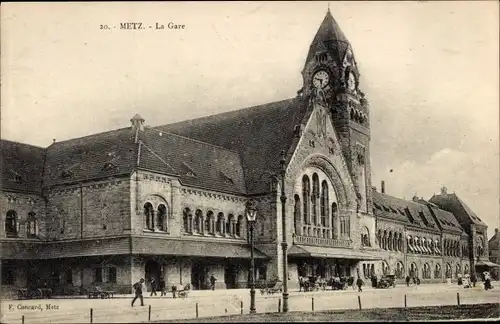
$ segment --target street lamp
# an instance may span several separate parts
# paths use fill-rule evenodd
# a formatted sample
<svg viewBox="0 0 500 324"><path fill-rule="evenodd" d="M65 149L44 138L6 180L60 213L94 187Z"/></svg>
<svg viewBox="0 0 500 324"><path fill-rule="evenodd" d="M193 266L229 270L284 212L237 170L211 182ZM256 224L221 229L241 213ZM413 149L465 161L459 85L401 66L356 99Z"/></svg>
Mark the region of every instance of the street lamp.
<svg viewBox="0 0 500 324"><path fill-rule="evenodd" d="M247 208L246 213L247 219L250 229L251 256L251 273L250 306L250 313L256 313L255 300L255 275L254 252L254 226L256 219L257 211L255 207L252 202L247 202Z"/></svg>
<svg viewBox="0 0 500 324"><path fill-rule="evenodd" d="M281 167L281 196L280 198L282 210L282 241L283 267L283 312L288 312L288 296L289 298L288 289L288 277L287 254L287 248L286 215L286 204L287 198L285 194L285 177L286 173L285 162L285 152L284 149L281 153L280 165Z"/></svg>

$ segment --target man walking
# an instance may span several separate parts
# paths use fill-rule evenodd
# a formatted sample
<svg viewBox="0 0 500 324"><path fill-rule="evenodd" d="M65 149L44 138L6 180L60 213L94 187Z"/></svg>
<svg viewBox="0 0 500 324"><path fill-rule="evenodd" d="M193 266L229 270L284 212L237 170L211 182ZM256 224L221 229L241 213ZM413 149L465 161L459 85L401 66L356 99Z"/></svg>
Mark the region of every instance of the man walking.
<svg viewBox="0 0 500 324"><path fill-rule="evenodd" d="M213 274L212 274L210 278L211 289L214 290L215 290L215 283L217 279L215 278Z"/></svg>
<svg viewBox="0 0 500 324"><path fill-rule="evenodd" d="M409 277L411 276L406 276L406 283L409 288L411 278Z"/></svg>
<svg viewBox="0 0 500 324"><path fill-rule="evenodd" d="M358 287L358 292L362 292L362 287L364 284L363 280L360 278L358 278L356 282L356 283Z"/></svg>
<svg viewBox="0 0 500 324"><path fill-rule="evenodd" d="M144 283L144 279L142 277L139 282L136 282L133 286L133 287L135 291L135 296L132 301L131 305L133 308L135 301L139 298L140 298L141 304L141 306L144 306L143 297L142 284Z"/></svg>
<svg viewBox="0 0 500 324"><path fill-rule="evenodd" d="M166 286L165 282L163 278L160 278L159 286L160 292L161 290L161 295L159 296L163 296L166 295L166 290L165 292Z"/></svg>
<svg viewBox="0 0 500 324"><path fill-rule="evenodd" d="M150 296L157 296L156 292L157 290L157 284L154 278L152 278L151 281L151 292Z"/></svg>

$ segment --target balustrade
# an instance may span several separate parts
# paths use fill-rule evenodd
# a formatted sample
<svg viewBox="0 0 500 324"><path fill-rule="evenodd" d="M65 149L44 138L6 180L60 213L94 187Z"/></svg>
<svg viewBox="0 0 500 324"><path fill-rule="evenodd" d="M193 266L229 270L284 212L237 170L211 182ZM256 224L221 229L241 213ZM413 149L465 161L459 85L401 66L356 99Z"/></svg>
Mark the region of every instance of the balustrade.
<svg viewBox="0 0 500 324"><path fill-rule="evenodd" d="M294 236L294 243L297 244L307 245L320 246L332 247L351 248L353 243L349 240L347 240L328 238L322 237L302 236Z"/></svg>

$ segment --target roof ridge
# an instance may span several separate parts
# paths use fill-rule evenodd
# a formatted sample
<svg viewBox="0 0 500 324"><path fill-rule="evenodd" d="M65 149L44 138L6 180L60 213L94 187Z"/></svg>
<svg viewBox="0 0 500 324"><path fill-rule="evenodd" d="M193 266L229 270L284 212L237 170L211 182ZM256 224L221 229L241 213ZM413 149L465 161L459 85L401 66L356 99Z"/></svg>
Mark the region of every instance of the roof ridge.
<svg viewBox="0 0 500 324"><path fill-rule="evenodd" d="M75 140L80 140L85 138L101 136L105 134L114 133L112 132L122 131L128 129L130 129L130 127L122 127L124 128L120 128L102 132L86 135L84 136L67 139L68 140L57 141L53 143L46 148L48 148L53 145L67 142Z"/></svg>
<svg viewBox="0 0 500 324"><path fill-rule="evenodd" d="M194 142L205 144L211 146L228 151L234 153L236 153L239 157L239 153L236 151L220 146L210 143L199 140L192 138L184 136L166 131L157 129L156 127L150 126L147 128L156 130L162 133L163 134L167 134L173 136L179 137L185 139L190 140ZM161 126L156 126L159 127L163 127Z"/></svg>
<svg viewBox="0 0 500 324"><path fill-rule="evenodd" d="M9 142L15 144L20 144L22 145L34 147L40 149L46 150L47 148L48 147L44 147L31 144L25 143L18 141L9 140L5 139L0 139L0 142Z"/></svg>
<svg viewBox="0 0 500 324"><path fill-rule="evenodd" d="M166 165L172 169L172 170L178 174L179 174L177 170L176 170L171 166L155 152L147 145L141 140L138 141L142 144L140 145L146 147L149 151L159 159ZM139 163L140 165L140 160Z"/></svg>
<svg viewBox="0 0 500 324"><path fill-rule="evenodd" d="M210 118L225 115L229 115L233 113L249 110L254 109L265 107L267 107L272 104L276 104L288 101L296 100L297 96L286 99L284 99L267 103L264 103L243 108L227 111L216 114L206 115L207 116L198 117L190 119L182 120L175 122L167 124L156 126L157 127L163 127L189 121L193 121L200 120L206 118Z"/></svg>

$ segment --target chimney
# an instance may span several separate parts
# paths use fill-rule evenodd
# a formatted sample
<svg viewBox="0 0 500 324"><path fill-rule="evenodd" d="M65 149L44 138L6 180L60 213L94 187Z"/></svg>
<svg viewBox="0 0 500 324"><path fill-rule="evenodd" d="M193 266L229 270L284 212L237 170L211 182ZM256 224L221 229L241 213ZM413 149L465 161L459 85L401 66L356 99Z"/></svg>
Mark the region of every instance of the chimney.
<svg viewBox="0 0 500 324"><path fill-rule="evenodd" d="M447 189L444 185L441 189L441 195L446 196L447 194Z"/></svg>
<svg viewBox="0 0 500 324"><path fill-rule="evenodd" d="M385 194L385 181L382 180L381 183L381 193L384 194Z"/></svg>
<svg viewBox="0 0 500 324"><path fill-rule="evenodd" d="M145 121L139 114L135 114L130 120L132 125L132 130L135 131L139 130L142 131L144 130L144 121Z"/></svg>

